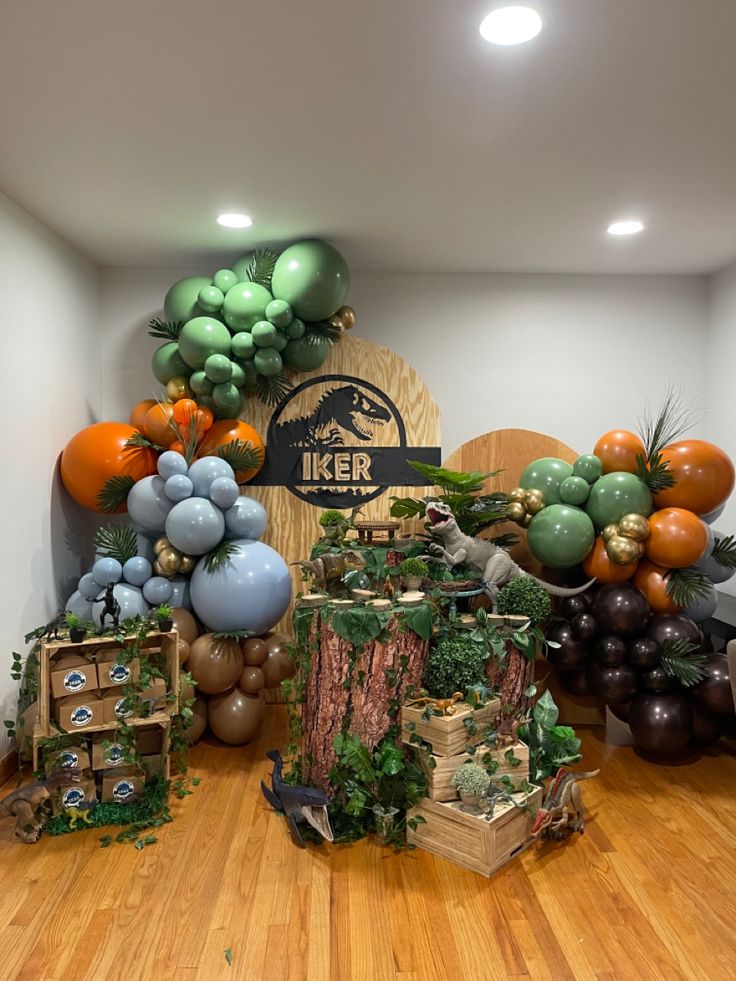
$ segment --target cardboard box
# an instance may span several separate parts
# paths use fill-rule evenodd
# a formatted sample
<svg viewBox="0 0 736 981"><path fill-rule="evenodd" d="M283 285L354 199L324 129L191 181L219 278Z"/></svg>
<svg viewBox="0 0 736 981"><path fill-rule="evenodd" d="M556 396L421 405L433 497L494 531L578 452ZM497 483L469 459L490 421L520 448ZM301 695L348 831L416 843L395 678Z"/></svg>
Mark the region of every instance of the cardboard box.
<svg viewBox="0 0 736 981"><path fill-rule="evenodd" d="M103 713L102 717L104 722L113 724L125 719L135 717L134 711L130 709L124 710L125 695L118 689L112 688L102 689L101 698Z"/></svg>
<svg viewBox="0 0 736 981"><path fill-rule="evenodd" d="M142 701L150 703L150 710L144 714L151 714L154 712L165 710L166 706L167 687L164 678L155 678L152 683L148 688L141 690L139 696Z"/></svg>
<svg viewBox="0 0 736 981"><path fill-rule="evenodd" d="M58 698L90 691L97 689L97 671L95 665L80 655L69 655L52 662L50 675L51 689L53 697Z"/></svg>
<svg viewBox="0 0 736 981"><path fill-rule="evenodd" d="M139 727L137 734L137 747L139 754L143 757L151 755L161 754L163 750L163 729L157 725L147 727Z"/></svg>
<svg viewBox="0 0 736 981"><path fill-rule="evenodd" d="M137 657L126 663L120 661L120 651L108 651L102 653L97 660L97 668L98 688L103 689L131 684L137 684L140 674L140 661Z"/></svg>
<svg viewBox="0 0 736 981"><path fill-rule="evenodd" d="M87 777L62 788L52 795L51 801L53 814L62 814L66 807L75 807L97 801L97 793L94 778Z"/></svg>
<svg viewBox="0 0 736 981"><path fill-rule="evenodd" d="M97 691L84 694L70 695L56 700L54 708L54 717L64 731L72 732L92 726L100 726L103 722L103 703Z"/></svg>
<svg viewBox="0 0 736 981"><path fill-rule="evenodd" d="M92 768L96 770L116 768L127 765L125 758L126 749L123 745L115 741L115 731L112 730L95 734L92 745Z"/></svg>
<svg viewBox="0 0 736 981"><path fill-rule="evenodd" d="M142 756L141 763L145 774L146 780L154 775L158 775L162 773L163 763L162 757L160 754Z"/></svg>
<svg viewBox="0 0 736 981"><path fill-rule="evenodd" d="M102 771L102 801L110 801L118 803L130 803L138 799L143 791L144 779L133 767L125 767Z"/></svg>
<svg viewBox="0 0 736 981"><path fill-rule="evenodd" d="M52 753L47 759L45 765L45 771L47 776L59 769L79 768L85 770L90 769L90 756L86 742L79 742Z"/></svg>

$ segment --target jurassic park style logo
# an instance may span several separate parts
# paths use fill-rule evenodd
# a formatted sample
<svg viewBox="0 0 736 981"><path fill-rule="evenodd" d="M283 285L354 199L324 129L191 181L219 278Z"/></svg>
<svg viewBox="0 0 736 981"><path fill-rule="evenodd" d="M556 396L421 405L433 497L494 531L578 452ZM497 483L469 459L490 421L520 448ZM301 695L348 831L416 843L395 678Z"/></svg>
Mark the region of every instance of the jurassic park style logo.
<svg viewBox="0 0 736 981"><path fill-rule="evenodd" d="M265 465L250 483L261 486L283 486L300 499L317 506L342 509L354 507L380 496L390 486L426 486L426 479L409 465L410 460L439 466L441 458L440 447L408 446L405 424L394 402L374 385L351 376L333 374L311 379L294 388L274 411L268 427Z"/></svg>

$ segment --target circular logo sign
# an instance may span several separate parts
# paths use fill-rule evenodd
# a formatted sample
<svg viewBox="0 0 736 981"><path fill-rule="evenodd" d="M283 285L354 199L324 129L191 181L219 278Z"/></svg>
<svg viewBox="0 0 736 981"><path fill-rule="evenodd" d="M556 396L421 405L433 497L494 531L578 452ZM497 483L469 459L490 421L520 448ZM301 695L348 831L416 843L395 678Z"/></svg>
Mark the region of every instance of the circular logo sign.
<svg viewBox="0 0 736 981"><path fill-rule="evenodd" d="M84 689L87 683L87 675L78 669L72 669L64 675L63 685L66 691L73 693L79 692Z"/></svg>
<svg viewBox="0 0 736 981"><path fill-rule="evenodd" d="M79 764L79 759L77 753L74 751L69 749L60 752L57 758L57 764L62 768L76 768Z"/></svg>
<svg viewBox="0 0 736 981"><path fill-rule="evenodd" d="M126 718L134 714L132 709L125 710L125 699L124 697L117 700L115 704L115 715L119 718Z"/></svg>
<svg viewBox="0 0 736 981"><path fill-rule="evenodd" d="M123 747L118 744L113 744L105 748L103 755L105 763L111 766L118 766L124 761L124 752Z"/></svg>
<svg viewBox="0 0 736 981"><path fill-rule="evenodd" d="M80 787L72 787L63 792L61 800L64 807L75 807L80 805L85 802L85 793Z"/></svg>
<svg viewBox="0 0 736 981"><path fill-rule="evenodd" d="M124 779L114 784L112 793L113 799L117 802L124 802L131 799L135 792L135 786L131 781Z"/></svg>
<svg viewBox="0 0 736 981"><path fill-rule="evenodd" d="M130 670L128 666L124 664L113 664L109 671L109 679L113 684L118 685L127 683L130 678Z"/></svg>
<svg viewBox="0 0 736 981"><path fill-rule="evenodd" d="M70 716L72 724L75 726L80 727L88 725L93 720L93 711L86 705L79 705L74 708Z"/></svg>

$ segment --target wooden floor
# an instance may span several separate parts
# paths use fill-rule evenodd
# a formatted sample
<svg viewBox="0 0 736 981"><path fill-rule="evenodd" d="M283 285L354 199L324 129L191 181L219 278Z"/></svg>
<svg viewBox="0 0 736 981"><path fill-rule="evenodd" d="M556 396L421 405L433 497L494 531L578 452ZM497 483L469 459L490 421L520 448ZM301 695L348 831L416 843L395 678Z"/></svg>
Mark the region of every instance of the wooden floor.
<svg viewBox="0 0 736 981"><path fill-rule="evenodd" d="M525 978L576 979L725 979L736 977L736 758L729 752L682 767L658 768L637 758L628 746L606 744L604 729L584 732L585 766L602 766L602 776L583 785L590 812L586 835L565 846L540 846L527 852L490 881L420 851L395 854L368 842L300 851L291 844L283 820L268 811L259 789L266 747L284 743L284 708L270 706L263 739L251 747L230 750L210 742L198 745L193 754L194 770L203 778L194 795L174 805L175 822L159 832L159 843L137 853L129 844L100 849L96 830L25 846L12 840L12 821L0 822L0 979L75 979L298 979L353 981Z"/></svg>

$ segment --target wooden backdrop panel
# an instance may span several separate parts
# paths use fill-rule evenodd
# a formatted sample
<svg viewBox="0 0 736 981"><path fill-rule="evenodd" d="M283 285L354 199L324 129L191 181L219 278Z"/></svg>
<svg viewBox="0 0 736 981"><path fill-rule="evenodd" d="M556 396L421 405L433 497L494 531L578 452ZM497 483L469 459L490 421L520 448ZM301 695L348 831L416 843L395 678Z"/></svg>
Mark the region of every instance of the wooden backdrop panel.
<svg viewBox="0 0 736 981"><path fill-rule="evenodd" d="M428 388L416 371L396 353L358 336L347 334L332 348L325 364L318 369L298 376L298 383L327 374L350 375L376 386L394 402L405 423L407 446L441 447L440 412ZM285 487L245 485L243 491L264 504L269 516L269 525L264 541L280 553L288 563L307 558L314 542L320 535L318 520L322 509L299 499ZM389 487L383 494L363 506L363 518L376 520L389 519L390 497L424 493L422 488ZM243 417L267 439L268 426L273 410L254 399L248 405ZM276 629L291 633L291 607ZM301 575L297 567L291 570L295 595L302 587ZM304 413L313 409L313 391L305 396ZM403 531L411 530L411 524L405 521ZM299 395L291 404L298 405Z"/></svg>

